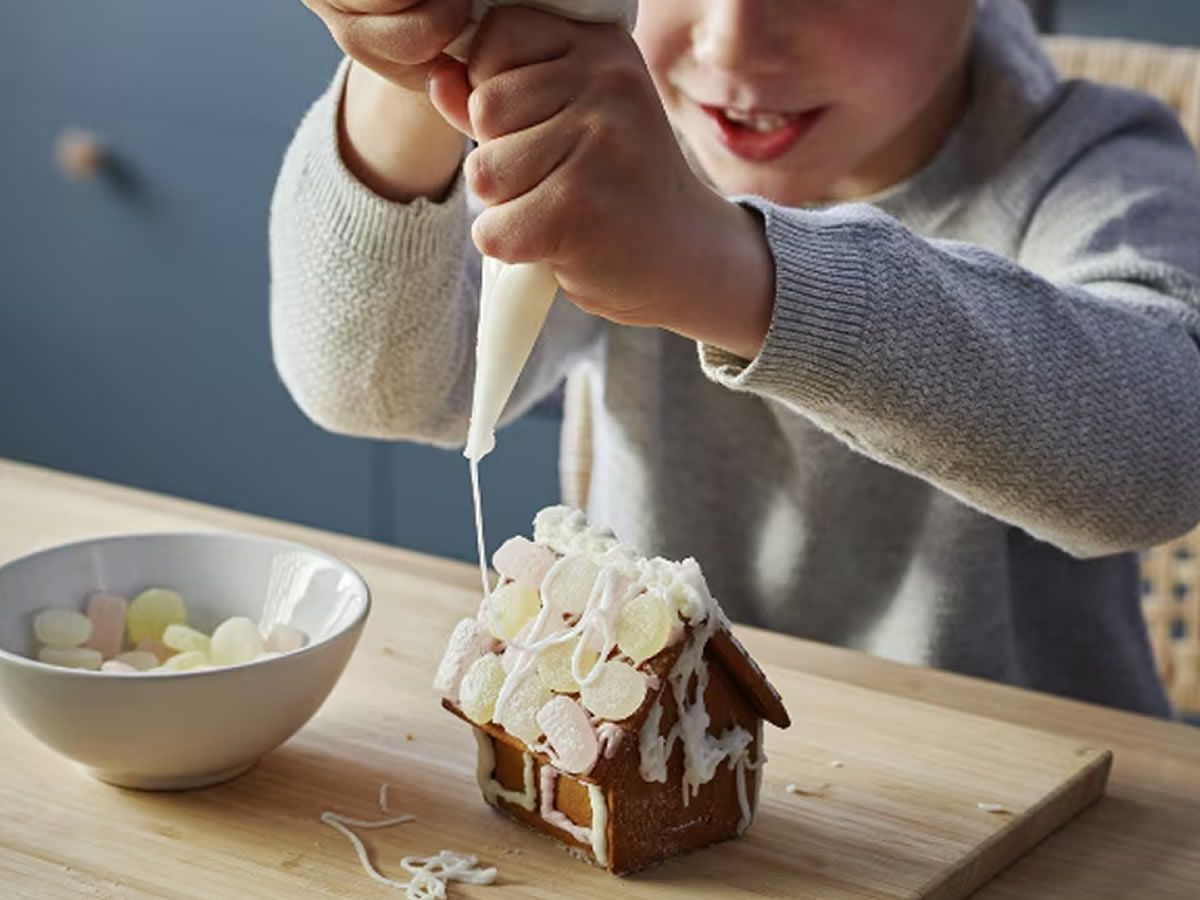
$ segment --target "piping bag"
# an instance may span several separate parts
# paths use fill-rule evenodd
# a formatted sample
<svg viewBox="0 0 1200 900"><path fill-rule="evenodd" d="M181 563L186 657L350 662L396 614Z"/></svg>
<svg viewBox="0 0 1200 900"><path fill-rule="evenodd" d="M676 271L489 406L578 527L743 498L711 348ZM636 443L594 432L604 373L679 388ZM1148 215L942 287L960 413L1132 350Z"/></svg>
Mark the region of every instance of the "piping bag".
<svg viewBox="0 0 1200 900"><path fill-rule="evenodd" d="M541 262L510 264L484 257L476 347L476 366L470 422L464 455L474 463L494 449L496 425L535 344L559 286L549 265ZM473 22L445 51L450 55L463 60L479 22L490 6L522 5L540 9L580 21L617 23L632 31L637 17L637 0L474 0Z"/></svg>

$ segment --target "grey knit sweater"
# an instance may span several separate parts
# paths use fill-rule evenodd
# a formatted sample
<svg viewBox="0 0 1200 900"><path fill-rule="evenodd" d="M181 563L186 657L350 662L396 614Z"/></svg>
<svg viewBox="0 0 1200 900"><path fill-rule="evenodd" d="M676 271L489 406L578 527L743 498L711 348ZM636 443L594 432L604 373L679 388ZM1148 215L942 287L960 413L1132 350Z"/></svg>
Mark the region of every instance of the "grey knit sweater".
<svg viewBox="0 0 1200 900"><path fill-rule="evenodd" d="M973 99L965 117L935 159L915 177L866 203L807 211L739 197L761 211L777 268L774 318L760 356L749 362L658 330L617 326L585 315L560 296L508 412L519 415L577 365L591 367L595 451L588 515L646 553L698 558L717 596L734 619L883 655L1154 714L1169 711L1149 655L1133 550L1182 534L1200 520L1200 183L1194 152L1166 109L1144 97L1086 83L1060 83L1016 0L991 0L981 10L972 51ZM272 329L277 367L297 402L316 422L337 432L455 445L464 441L471 390L479 259L467 236L470 206L460 183L443 203L389 204L358 184L339 161L334 128L344 69L301 124L283 165L271 212Z"/></svg>

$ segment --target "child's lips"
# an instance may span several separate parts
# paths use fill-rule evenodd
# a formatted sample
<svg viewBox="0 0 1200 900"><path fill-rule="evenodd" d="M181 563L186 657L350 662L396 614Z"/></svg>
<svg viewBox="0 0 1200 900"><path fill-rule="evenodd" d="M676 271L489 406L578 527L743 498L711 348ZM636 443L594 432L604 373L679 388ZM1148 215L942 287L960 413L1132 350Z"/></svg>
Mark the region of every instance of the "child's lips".
<svg viewBox="0 0 1200 900"><path fill-rule="evenodd" d="M753 162L765 162L782 156L800 141L826 111L827 107L817 107L797 113L779 113L751 110L739 110L702 104L700 108L714 125L719 142L736 157Z"/></svg>

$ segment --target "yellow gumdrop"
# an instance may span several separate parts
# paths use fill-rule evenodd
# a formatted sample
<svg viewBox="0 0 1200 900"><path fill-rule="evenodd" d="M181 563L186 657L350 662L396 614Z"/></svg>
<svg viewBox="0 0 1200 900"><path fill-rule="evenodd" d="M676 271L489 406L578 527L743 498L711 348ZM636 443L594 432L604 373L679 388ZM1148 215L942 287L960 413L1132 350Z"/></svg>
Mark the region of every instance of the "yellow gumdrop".
<svg viewBox="0 0 1200 900"><path fill-rule="evenodd" d="M464 676L459 689L459 705L464 715L474 723L482 725L491 721L495 711L495 705L507 674L498 655L488 653L477 660L469 668Z"/></svg>
<svg viewBox="0 0 1200 900"><path fill-rule="evenodd" d="M581 699L585 707L598 718L613 721L621 721L636 712L643 702L647 690L645 677L629 664L615 660L600 663L600 671L595 679L581 687Z"/></svg>
<svg viewBox="0 0 1200 900"><path fill-rule="evenodd" d="M674 613L667 598L656 592L651 591L643 594L626 603L619 613L616 624L616 636L618 649L636 665L656 655L666 646L672 632Z"/></svg>
<svg viewBox="0 0 1200 900"><path fill-rule="evenodd" d="M558 610L572 616L581 615L586 607L600 573L600 569L587 555L579 554L566 557L558 562L544 581L548 602Z"/></svg>
<svg viewBox="0 0 1200 900"><path fill-rule="evenodd" d="M512 640L528 622L536 616L540 608L541 600L537 589L518 582L512 582L498 587L489 599L489 629L494 637L507 642Z"/></svg>
<svg viewBox="0 0 1200 900"><path fill-rule="evenodd" d="M537 664L538 674L545 685L554 693L577 693L580 687L572 672L572 657L580 638L552 645L539 652ZM586 648L582 653L580 673L586 675L598 661L599 653Z"/></svg>
<svg viewBox="0 0 1200 900"><path fill-rule="evenodd" d="M529 746L534 745L543 732L536 718L539 711L552 697L551 692L543 682L537 672L527 672L525 676L510 693L502 707L495 710L494 714L497 724L501 725L506 731Z"/></svg>
<svg viewBox="0 0 1200 900"><path fill-rule="evenodd" d="M211 651L211 639L206 635L188 626L179 624L171 624L166 627L163 633L162 642L167 647L180 652L194 651L209 655Z"/></svg>
<svg viewBox="0 0 1200 900"><path fill-rule="evenodd" d="M126 625L131 643L136 644L143 640L161 641L163 633L169 624L184 624L187 618L186 609L182 598L177 592L160 588L151 588L143 592L133 599L129 606L126 617Z"/></svg>
<svg viewBox="0 0 1200 900"><path fill-rule="evenodd" d="M197 670L211 665L209 658L206 654L196 651L189 651L174 655L167 660L159 667L158 671L172 671L177 672Z"/></svg>

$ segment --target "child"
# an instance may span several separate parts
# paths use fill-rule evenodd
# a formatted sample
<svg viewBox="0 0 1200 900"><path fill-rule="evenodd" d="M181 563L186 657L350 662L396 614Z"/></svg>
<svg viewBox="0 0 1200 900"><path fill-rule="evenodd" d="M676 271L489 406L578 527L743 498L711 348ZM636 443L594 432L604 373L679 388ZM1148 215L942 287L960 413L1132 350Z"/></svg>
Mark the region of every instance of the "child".
<svg viewBox="0 0 1200 900"><path fill-rule="evenodd" d="M281 172L272 213L273 333L277 366L300 406L322 426L347 433L461 445L469 413L480 250L508 261L548 259L564 287L508 411L519 415L577 365L591 371L594 457L588 515L643 551L701 562L714 592L735 619L884 655L1153 714L1168 714L1140 615L1137 561L1131 552L1188 531L1200 518L1200 187L1195 154L1167 110L1141 95L1057 79L1018 0L663 0L644 1L633 40L614 26L577 24L532 9L502 8L486 17L465 68L438 56L467 18L467 0L308 0L352 58L301 125ZM468 191L486 204L469 230ZM463 163L464 141L450 121L480 141Z"/></svg>

